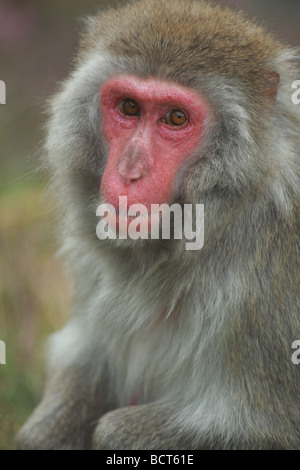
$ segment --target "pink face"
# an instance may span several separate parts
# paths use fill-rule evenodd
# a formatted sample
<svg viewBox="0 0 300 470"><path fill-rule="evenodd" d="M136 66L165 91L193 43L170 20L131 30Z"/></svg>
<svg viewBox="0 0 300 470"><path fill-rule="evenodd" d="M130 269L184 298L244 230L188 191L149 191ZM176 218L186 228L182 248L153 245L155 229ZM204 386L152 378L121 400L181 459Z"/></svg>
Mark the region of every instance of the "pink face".
<svg viewBox="0 0 300 470"><path fill-rule="evenodd" d="M209 111L208 105L200 94L190 89L171 82L154 79L144 79L126 75L109 79L103 86L100 93L100 100L103 119L103 127L104 135L109 145L109 154L107 164L102 178L101 193L103 200L119 209L119 196L127 196L128 207L133 204L143 204L150 210L152 204L171 203L177 174L181 165L192 157L193 152L201 146L205 120Z"/></svg>

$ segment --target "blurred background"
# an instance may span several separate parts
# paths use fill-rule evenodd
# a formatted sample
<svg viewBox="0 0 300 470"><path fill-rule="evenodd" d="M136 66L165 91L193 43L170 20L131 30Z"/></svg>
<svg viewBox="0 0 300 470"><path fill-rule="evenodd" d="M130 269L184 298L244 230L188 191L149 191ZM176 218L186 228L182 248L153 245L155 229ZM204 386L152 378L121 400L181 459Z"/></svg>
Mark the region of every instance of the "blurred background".
<svg viewBox="0 0 300 470"><path fill-rule="evenodd" d="M0 365L0 450L13 448L12 438L40 399L44 374L44 346L47 335L61 327L66 320L72 295L71 284L63 270L62 262L54 256L57 246L51 208L52 204L43 194L46 183L43 175L37 172L40 146L43 138L43 126L47 109L47 100L56 89L58 84L72 68L72 57L76 49L80 23L79 19L102 8L123 4L126 0L51 0L0 0L0 79L6 83L6 104L0 104L0 339L6 343L6 365ZM300 45L300 0L225 0L215 2L229 5L234 8L243 10L263 23L283 41L293 45Z"/></svg>

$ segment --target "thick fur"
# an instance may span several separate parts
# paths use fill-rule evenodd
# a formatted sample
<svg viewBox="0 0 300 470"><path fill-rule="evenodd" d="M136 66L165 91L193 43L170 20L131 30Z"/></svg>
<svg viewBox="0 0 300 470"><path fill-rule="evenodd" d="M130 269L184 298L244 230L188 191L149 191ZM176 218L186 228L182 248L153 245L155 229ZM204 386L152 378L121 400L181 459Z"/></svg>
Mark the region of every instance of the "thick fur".
<svg viewBox="0 0 300 470"><path fill-rule="evenodd" d="M300 368L291 363L292 342L300 336L300 108L291 103L291 84L299 75L297 51L287 48L239 14L202 2L183 0L149 0L136 2L118 10L109 10L90 20L82 38L74 72L54 99L47 140L47 161L52 174L53 189L58 192L63 222L63 249L75 279L76 293L71 319L64 329L52 337L49 350L49 378L44 400L17 436L19 448L56 448L149 449L253 449L300 448ZM100 201L99 190L108 150L102 138L98 91L109 77L124 73L169 79L197 90L205 96L214 112L207 123L204 144L189 166L179 173L173 201L205 204L205 242L202 251L185 251L185 240L101 241L97 238L95 208ZM274 71L281 75L277 95L274 83ZM137 406L128 407L133 397Z"/></svg>

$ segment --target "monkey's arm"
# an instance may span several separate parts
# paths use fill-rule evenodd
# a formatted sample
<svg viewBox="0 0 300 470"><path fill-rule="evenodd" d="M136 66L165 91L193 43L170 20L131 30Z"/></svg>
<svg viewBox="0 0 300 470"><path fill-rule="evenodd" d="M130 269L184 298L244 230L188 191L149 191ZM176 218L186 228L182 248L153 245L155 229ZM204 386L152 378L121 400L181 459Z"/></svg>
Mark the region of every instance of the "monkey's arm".
<svg viewBox="0 0 300 470"><path fill-rule="evenodd" d="M85 449L89 447L93 430L100 416L116 406L108 403L111 396L107 390L109 381L105 358L105 351L98 345L94 348L90 348L90 342L85 342L81 320L72 320L61 331L52 336L48 350L48 365L46 385L43 399L32 415L19 432L16 438L16 446L20 449ZM90 365L95 363L95 368Z"/></svg>
<svg viewBox="0 0 300 470"><path fill-rule="evenodd" d="M107 410L104 403L103 393L99 392L98 387L92 387L85 376L84 372L74 368L73 370L63 370L48 379L44 396L42 401L29 419L19 432L16 438L16 444L17 448L26 450L30 449L34 450L53 449L57 450L64 449L84 449L88 448L94 425L101 414Z"/></svg>
<svg viewBox="0 0 300 470"><path fill-rule="evenodd" d="M285 436L280 429L277 433L273 428L272 423L264 424L262 415L262 421L255 424L251 427L240 414L240 423L236 420L236 429L218 429L214 426L207 426L207 415L196 420L192 418L189 426L185 420L180 419L179 410L179 405L171 405L154 402L149 404L120 408L109 412L100 418L93 434L92 445L93 450L231 450L239 449L244 450L266 449L270 450L289 449L298 449L297 436ZM229 423L235 410L227 415ZM247 412L251 414L251 406L247 407ZM243 428L247 430L247 434L241 432Z"/></svg>
<svg viewBox="0 0 300 470"><path fill-rule="evenodd" d="M200 449L199 444L202 448L205 446L198 443L193 434L186 431L176 418L177 414L175 406L154 402L145 405L125 407L110 412L104 415L99 421L93 436L93 449L98 450L185 450Z"/></svg>

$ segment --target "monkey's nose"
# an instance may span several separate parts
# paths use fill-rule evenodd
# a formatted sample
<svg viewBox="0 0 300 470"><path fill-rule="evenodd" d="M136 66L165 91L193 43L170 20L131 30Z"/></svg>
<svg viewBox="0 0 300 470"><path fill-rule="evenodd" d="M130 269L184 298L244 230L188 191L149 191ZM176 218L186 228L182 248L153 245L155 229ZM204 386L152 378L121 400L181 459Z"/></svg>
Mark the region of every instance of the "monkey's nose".
<svg viewBox="0 0 300 470"><path fill-rule="evenodd" d="M146 155L142 152L135 152L130 154L124 155L120 159L118 167L118 172L120 176L125 184L130 184L141 179L146 176L149 172L149 160Z"/></svg>
<svg viewBox="0 0 300 470"><path fill-rule="evenodd" d="M130 184L134 182L143 178L144 174L143 170L140 166L136 166L132 168L128 168L127 165L119 165L119 169L118 170L119 174L121 177L124 184Z"/></svg>

